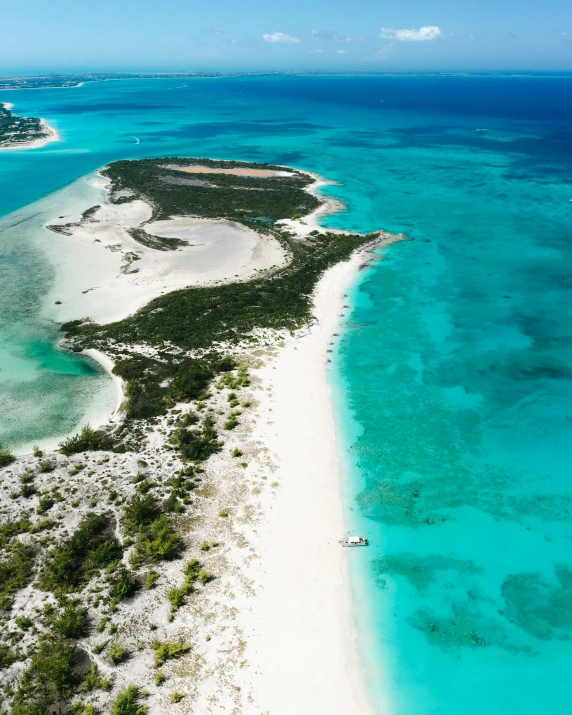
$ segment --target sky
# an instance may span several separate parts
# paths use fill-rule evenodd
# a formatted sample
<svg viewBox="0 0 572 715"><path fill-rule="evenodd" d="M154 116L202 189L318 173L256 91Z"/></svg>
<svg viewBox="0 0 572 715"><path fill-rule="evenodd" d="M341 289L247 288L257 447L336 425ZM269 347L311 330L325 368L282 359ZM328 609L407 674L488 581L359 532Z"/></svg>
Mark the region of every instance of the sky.
<svg viewBox="0 0 572 715"><path fill-rule="evenodd" d="M321 70L515 70L572 71L572 0L406 0L391 3L380 0L187 0L33 0L10 2L4 0L0 17L0 74L5 75L55 71L126 71L197 70L230 71Z"/></svg>

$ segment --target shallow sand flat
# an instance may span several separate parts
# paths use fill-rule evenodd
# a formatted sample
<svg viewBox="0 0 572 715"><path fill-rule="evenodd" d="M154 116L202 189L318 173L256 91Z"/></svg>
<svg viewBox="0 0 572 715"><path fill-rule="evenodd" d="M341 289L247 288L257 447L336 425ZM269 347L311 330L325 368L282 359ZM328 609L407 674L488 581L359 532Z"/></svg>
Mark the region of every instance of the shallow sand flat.
<svg viewBox="0 0 572 715"><path fill-rule="evenodd" d="M276 177L292 176L292 173L287 171L277 171L260 169L244 168L213 168L201 165L190 165L185 167L177 165L165 165L164 168L189 173L222 174L226 174L249 177L267 178Z"/></svg>
<svg viewBox="0 0 572 715"><path fill-rule="evenodd" d="M87 317L99 322L109 322L123 318L162 293L194 285L206 285L222 281L244 280L274 266L283 265L286 261L285 253L277 241L233 222L221 220L205 220L182 217L146 224L141 228L154 235L178 238L189 241L189 246L180 247L174 251L161 251L144 246L133 239L126 229L138 227L151 218L151 207L139 200L117 205L104 203L93 220L71 229L71 237L45 229L43 245L56 272L54 284L45 301L45 316L58 322ZM47 222L62 224L78 221L78 215ZM103 198L99 194L94 202Z"/></svg>

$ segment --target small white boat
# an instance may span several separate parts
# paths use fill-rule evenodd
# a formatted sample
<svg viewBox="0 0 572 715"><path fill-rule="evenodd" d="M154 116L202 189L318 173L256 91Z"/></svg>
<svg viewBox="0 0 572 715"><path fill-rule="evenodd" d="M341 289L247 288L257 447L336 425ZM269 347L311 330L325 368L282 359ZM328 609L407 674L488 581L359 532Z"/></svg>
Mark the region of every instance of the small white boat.
<svg viewBox="0 0 572 715"><path fill-rule="evenodd" d="M344 547L349 547L368 546L368 539L364 537L354 536L349 537L345 537L338 542Z"/></svg>

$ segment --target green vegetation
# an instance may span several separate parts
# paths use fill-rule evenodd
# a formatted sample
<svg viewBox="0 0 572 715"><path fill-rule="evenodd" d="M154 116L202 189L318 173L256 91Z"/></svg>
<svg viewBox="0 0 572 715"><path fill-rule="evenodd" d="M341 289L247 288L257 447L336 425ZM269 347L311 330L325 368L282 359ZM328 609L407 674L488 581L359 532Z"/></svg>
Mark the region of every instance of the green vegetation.
<svg viewBox="0 0 572 715"><path fill-rule="evenodd" d="M109 659L115 666L126 660L129 655L127 649L123 646L119 640L116 640L110 648L108 653Z"/></svg>
<svg viewBox="0 0 572 715"><path fill-rule="evenodd" d="M20 542L16 542L10 546L7 556L5 560L0 561L0 610L9 610L11 607L13 594L28 584L33 575L34 556L35 556L33 547Z"/></svg>
<svg viewBox="0 0 572 715"><path fill-rule="evenodd" d="M45 715L52 711L52 707L55 703L69 699L80 681L78 673L79 655L68 640L61 638L54 638L48 637L40 641L39 647L21 678L14 697L14 702L11 715Z"/></svg>
<svg viewBox="0 0 572 715"><path fill-rule="evenodd" d="M192 425L195 419L184 420L180 428L174 431L170 439L170 441L179 451L186 460L203 461L213 454L219 451L222 445L217 438L218 436L213 418L208 414L199 428L190 428L186 425L190 422Z"/></svg>
<svg viewBox="0 0 572 715"><path fill-rule="evenodd" d="M178 703L182 700L184 696L180 692L176 691L174 691L171 695L171 701L174 703Z"/></svg>
<svg viewBox="0 0 572 715"><path fill-rule="evenodd" d="M136 494L127 505L124 512L124 523L127 533L137 534L136 548L132 560L134 564L139 565L148 562L152 563L164 560L170 560L177 557L182 547L182 541L176 533L165 515L161 513L160 506L151 494L140 495Z"/></svg>
<svg viewBox="0 0 572 715"><path fill-rule="evenodd" d="M54 498L48 494L45 494L40 497L38 506L37 511L38 514L43 514L50 510L54 506L55 502Z"/></svg>
<svg viewBox="0 0 572 715"><path fill-rule="evenodd" d="M75 533L69 540L58 546L48 555L47 561L40 578L40 585L43 589L63 593L75 591L83 587L91 575L121 559L123 551L122 546L112 533L112 521L109 515L101 514L97 515L90 513L83 519Z"/></svg>
<svg viewBox="0 0 572 715"><path fill-rule="evenodd" d="M189 651L191 646L185 643L177 643L154 641L151 646L155 652L155 659L154 663L156 668L160 667L168 660L180 657Z"/></svg>
<svg viewBox="0 0 572 715"><path fill-rule="evenodd" d="M89 623L87 609L81 606L78 600L72 600L67 603L59 616L53 623L53 631L65 638L72 639L77 639L88 635Z"/></svg>
<svg viewBox="0 0 572 715"><path fill-rule="evenodd" d="M258 223L258 217L270 217L274 220L307 214L319 206L319 201L303 189L313 181L306 174L293 170L290 177L248 177L225 174L201 174L198 181L192 174L184 173L178 168L196 164L209 166L214 169L244 167L284 171L283 167L230 161L216 161L200 159L164 158L113 162L101 172L112 181L111 201L116 193L126 188L134 192L134 197L148 201L153 207L153 220L165 219L175 215L193 214L203 217L231 219L245 223Z"/></svg>
<svg viewBox="0 0 572 715"><path fill-rule="evenodd" d="M147 707L140 704L140 692L136 685L130 685L118 695L113 704L112 715L144 715L147 711Z"/></svg>
<svg viewBox="0 0 572 715"><path fill-rule="evenodd" d="M108 450L112 448L112 440L106 433L100 430L93 430L89 425L85 425L79 433L63 441L59 446L60 452L66 456L87 451Z"/></svg>
<svg viewBox="0 0 572 715"><path fill-rule="evenodd" d="M96 689L109 690L110 686L109 680L100 676L99 670L96 664L92 664L90 671L84 676L82 684L82 690L89 691Z"/></svg>
<svg viewBox="0 0 572 715"><path fill-rule="evenodd" d="M140 585L134 575L124 567L122 565L116 573L111 583L110 591L110 595L112 602L116 603L119 601L125 600L133 596L139 590ZM109 632L112 633L111 627Z"/></svg>
<svg viewBox="0 0 572 715"><path fill-rule="evenodd" d="M0 468L8 466L14 462L16 458L9 450L0 447Z"/></svg>

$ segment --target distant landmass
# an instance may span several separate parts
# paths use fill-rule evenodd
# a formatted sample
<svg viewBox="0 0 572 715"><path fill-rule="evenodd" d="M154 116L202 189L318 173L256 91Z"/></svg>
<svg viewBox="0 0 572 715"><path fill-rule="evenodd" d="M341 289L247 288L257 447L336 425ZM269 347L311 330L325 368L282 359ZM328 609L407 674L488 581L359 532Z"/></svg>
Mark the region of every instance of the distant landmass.
<svg viewBox="0 0 572 715"><path fill-rule="evenodd" d="M519 71L492 70L488 71L357 71L346 72L318 71L262 72L211 72L189 71L184 72L110 73L62 74L51 74L32 76L8 77L0 77L0 90L78 87L87 82L114 80L141 79L179 79L199 77L265 76L282 76L286 75L297 76L305 75L312 76L472 76L538 76L542 77L555 76L572 76L571 72L538 72L526 70Z"/></svg>

